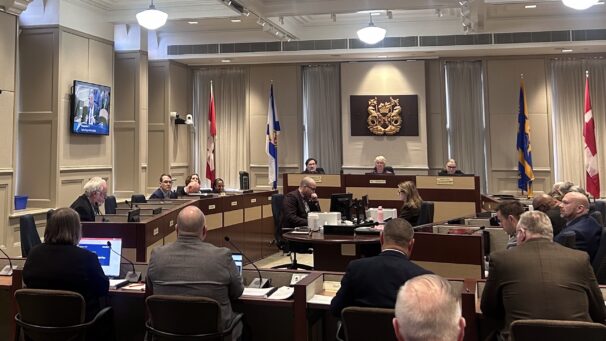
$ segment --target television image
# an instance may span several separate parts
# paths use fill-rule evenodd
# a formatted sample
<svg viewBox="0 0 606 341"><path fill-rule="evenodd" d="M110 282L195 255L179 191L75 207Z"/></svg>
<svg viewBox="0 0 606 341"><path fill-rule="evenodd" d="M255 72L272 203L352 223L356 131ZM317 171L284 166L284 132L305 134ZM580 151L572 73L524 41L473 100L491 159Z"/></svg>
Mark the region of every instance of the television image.
<svg viewBox="0 0 606 341"><path fill-rule="evenodd" d="M97 135L109 135L110 119L110 100L111 88L107 86L74 80L72 99L71 121L70 122L72 134Z"/></svg>

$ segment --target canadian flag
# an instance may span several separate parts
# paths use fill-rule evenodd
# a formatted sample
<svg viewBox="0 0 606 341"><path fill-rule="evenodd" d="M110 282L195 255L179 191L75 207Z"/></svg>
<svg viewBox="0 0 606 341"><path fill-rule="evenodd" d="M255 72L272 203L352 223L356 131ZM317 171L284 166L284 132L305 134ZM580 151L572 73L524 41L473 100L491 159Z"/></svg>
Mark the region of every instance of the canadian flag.
<svg viewBox="0 0 606 341"><path fill-rule="evenodd" d="M210 181L211 185L215 178L215 140L217 132L216 121L216 116L214 99L213 86L211 80L210 87L210 96L208 118L208 124L209 128L207 142L206 174L206 178Z"/></svg>
<svg viewBox="0 0 606 341"><path fill-rule="evenodd" d="M584 143L584 156L586 175L586 190L596 198L600 198L600 188L598 166L598 161L594 119L593 120L589 86L589 76L587 71L586 74L585 96L584 111L584 127L583 131Z"/></svg>

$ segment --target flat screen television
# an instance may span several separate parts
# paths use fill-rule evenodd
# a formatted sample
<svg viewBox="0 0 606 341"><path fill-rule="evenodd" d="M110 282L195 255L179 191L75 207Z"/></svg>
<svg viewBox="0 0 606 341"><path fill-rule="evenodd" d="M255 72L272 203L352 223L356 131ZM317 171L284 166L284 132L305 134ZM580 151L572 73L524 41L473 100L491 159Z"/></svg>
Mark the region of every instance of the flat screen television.
<svg viewBox="0 0 606 341"><path fill-rule="evenodd" d="M70 129L73 134L86 135L109 135L110 119L110 100L111 88L107 86L74 80L72 99L72 105L70 125Z"/></svg>

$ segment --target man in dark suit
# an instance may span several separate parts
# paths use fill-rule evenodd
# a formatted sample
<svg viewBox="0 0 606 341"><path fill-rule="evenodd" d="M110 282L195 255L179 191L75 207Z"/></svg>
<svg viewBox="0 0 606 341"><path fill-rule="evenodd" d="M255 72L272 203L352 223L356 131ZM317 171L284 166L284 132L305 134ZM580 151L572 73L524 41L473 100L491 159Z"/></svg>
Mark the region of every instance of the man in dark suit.
<svg viewBox="0 0 606 341"><path fill-rule="evenodd" d="M445 166L445 169L440 170L438 174L440 176L451 176L464 175L464 174L461 170L457 169L457 165L455 160L453 159L449 159Z"/></svg>
<svg viewBox="0 0 606 341"><path fill-rule="evenodd" d="M504 322L500 334L505 340L508 336L510 324L518 319L543 319L605 322L606 312L603 298L590 263L587 253L564 247L552 241L552 228L549 219L545 213L538 211L522 213L516 232L518 246L510 250L505 250L491 254L488 278L481 298L481 309L484 316Z"/></svg>
<svg viewBox="0 0 606 341"><path fill-rule="evenodd" d="M281 223L281 228L291 228L308 225L307 220L307 214L310 212L320 212L320 207L317 196L315 192L316 188L316 183L311 177L305 177L301 180L299 188L285 195L283 203Z"/></svg>
<svg viewBox="0 0 606 341"><path fill-rule="evenodd" d="M312 158L308 158L305 162L306 168L302 173L307 174L324 174L325 172L323 168L317 166L318 163L316 159Z"/></svg>
<svg viewBox="0 0 606 341"><path fill-rule="evenodd" d="M99 206L104 204L107 193L107 185L106 181L99 177L92 177L84 186L84 193L80 196L71 204L70 208L74 209L79 215L81 221L95 221L95 216L99 214Z"/></svg>
<svg viewBox="0 0 606 341"><path fill-rule="evenodd" d="M394 308L399 288L408 280L419 275L432 273L413 263L409 259L414 243L414 232L412 226L404 219L398 218L389 221L385 226L380 236L382 252L377 256L358 259L350 262L344 276L341 281L341 287L331 302L330 310L333 315L340 317L342 311L345 307L352 306Z"/></svg>
<svg viewBox="0 0 606 341"><path fill-rule="evenodd" d="M541 194L533 198L532 205L534 209L545 213L549 218L551 222L553 229L553 233L556 237L565 226L567 221L563 219L560 214L559 202L548 194Z"/></svg>
<svg viewBox="0 0 606 341"><path fill-rule="evenodd" d="M160 178L160 183L159 188L154 191L150 196L149 199L162 199L160 200L169 199L178 199L178 194L172 191L172 185L173 181L171 175L167 174L162 174Z"/></svg>
<svg viewBox="0 0 606 341"><path fill-rule="evenodd" d="M589 255L592 262L599 245L602 229L601 225L593 218L589 214L589 203L588 199L583 193L571 191L565 194L560 205L560 211L561 217L567 221L566 226L554 239L557 243L563 243L566 235L574 233L576 239L575 244L575 249L586 251Z"/></svg>

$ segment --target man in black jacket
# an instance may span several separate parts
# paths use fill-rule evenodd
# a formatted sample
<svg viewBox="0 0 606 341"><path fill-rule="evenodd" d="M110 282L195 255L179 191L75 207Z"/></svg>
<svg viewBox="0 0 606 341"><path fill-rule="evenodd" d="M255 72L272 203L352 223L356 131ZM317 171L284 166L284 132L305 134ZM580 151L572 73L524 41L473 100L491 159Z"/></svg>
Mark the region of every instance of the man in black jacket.
<svg viewBox="0 0 606 341"><path fill-rule="evenodd" d="M79 215L81 221L95 221L95 216L99 214L99 206L104 204L107 193L107 185L106 181L99 177L92 177L84 186L84 193L80 196L71 204L70 208L74 209Z"/></svg>
<svg viewBox="0 0 606 341"><path fill-rule="evenodd" d="M317 196L315 192L316 188L316 183L311 177L305 177L301 180L299 188L285 195L283 204L281 224L282 228L291 228L303 226L307 226L307 214L310 212L320 212L320 207Z"/></svg>

